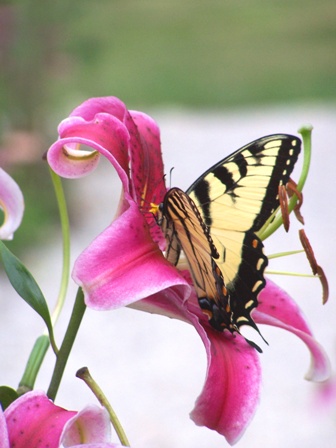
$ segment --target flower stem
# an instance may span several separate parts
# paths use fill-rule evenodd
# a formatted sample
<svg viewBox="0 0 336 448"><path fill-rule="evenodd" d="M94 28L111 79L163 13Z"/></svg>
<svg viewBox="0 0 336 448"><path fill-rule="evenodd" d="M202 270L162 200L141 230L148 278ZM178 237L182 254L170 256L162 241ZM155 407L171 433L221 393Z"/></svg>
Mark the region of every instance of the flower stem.
<svg viewBox="0 0 336 448"><path fill-rule="evenodd" d="M110 420L115 430L122 445L129 447L130 445L126 435L115 412L112 407L102 390L92 377L87 367L83 367L77 371L76 376L84 381L87 385L92 391L102 406L109 412Z"/></svg>
<svg viewBox="0 0 336 448"><path fill-rule="evenodd" d="M63 253L62 274L60 287L55 307L51 317L51 322L53 328L59 316L64 304L69 280L70 264L70 228L66 203L61 181L59 176L50 169L49 169L54 188L55 195L58 205L62 232L63 246ZM19 383L18 394L20 395L28 391L33 389L37 376L47 351L50 345L49 334L48 329L45 329L43 334L38 337L29 356L22 378ZM54 341L52 347L56 355L58 350Z"/></svg>
<svg viewBox="0 0 336 448"><path fill-rule="evenodd" d="M54 400L56 396L64 371L66 364L74 342L80 325L86 309L83 292L81 288L79 288L76 297L74 306L67 330L64 337L63 341L58 353L50 385L47 394L50 399Z"/></svg>
<svg viewBox="0 0 336 448"><path fill-rule="evenodd" d="M17 391L18 395L22 395L27 392L33 389L37 375L50 344L48 335L41 335L36 341L34 345L25 368L24 372Z"/></svg>
<svg viewBox="0 0 336 448"><path fill-rule="evenodd" d="M69 281L70 265L70 230L69 221L65 197L60 177L56 173L49 169L54 188L59 210L62 233L63 245L63 257L61 282L57 301L51 317L53 325L56 323L64 304Z"/></svg>

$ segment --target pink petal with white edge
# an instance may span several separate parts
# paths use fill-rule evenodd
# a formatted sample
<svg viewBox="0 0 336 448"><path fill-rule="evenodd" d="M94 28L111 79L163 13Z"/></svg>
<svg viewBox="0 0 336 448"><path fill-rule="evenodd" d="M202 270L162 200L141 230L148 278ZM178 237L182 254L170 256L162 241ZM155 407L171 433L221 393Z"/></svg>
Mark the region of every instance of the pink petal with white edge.
<svg viewBox="0 0 336 448"><path fill-rule="evenodd" d="M305 377L307 380L316 381L324 381L330 376L330 363L327 355L319 343L315 340L311 331L300 309L292 298L283 290L274 283L268 279L266 286L261 292L258 298L259 304L257 308L253 311L253 318L257 324L266 324L285 329L299 337L307 346L311 354L311 365Z"/></svg>
<svg viewBox="0 0 336 448"><path fill-rule="evenodd" d="M44 392L38 391L34 391L26 394L13 402L4 412L7 423L9 437L10 447L21 448L25 448L33 446L47 446L50 448L58 448L62 431L66 422L77 413L73 411L69 411L57 406L48 398Z"/></svg>
<svg viewBox="0 0 336 448"><path fill-rule="evenodd" d="M22 193L16 182L5 171L0 168L0 206L4 213L4 219L3 223L0 227L0 239L11 240L14 233L20 225L22 220L24 209L24 201Z"/></svg>
<svg viewBox="0 0 336 448"><path fill-rule="evenodd" d="M110 225L105 231L101 233L81 255L76 260L72 276L76 283L83 288L86 304L92 308L100 310L112 309L128 305L172 286L182 288L182 294L188 297L191 290L190 286L170 263L166 261L158 247L153 241L149 232L147 224L137 205L128 197L129 208Z"/></svg>
<svg viewBox="0 0 336 448"><path fill-rule="evenodd" d="M61 437L61 443L67 448L79 444L110 442L111 440L111 425L108 413L105 408L94 405L89 405L68 421L64 427L63 433Z"/></svg>

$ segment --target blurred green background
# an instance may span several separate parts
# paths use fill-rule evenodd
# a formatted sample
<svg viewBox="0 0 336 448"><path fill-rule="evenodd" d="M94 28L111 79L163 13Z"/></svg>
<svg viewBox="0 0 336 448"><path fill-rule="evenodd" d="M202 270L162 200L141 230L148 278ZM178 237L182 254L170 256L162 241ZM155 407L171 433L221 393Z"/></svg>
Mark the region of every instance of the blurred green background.
<svg viewBox="0 0 336 448"><path fill-rule="evenodd" d="M132 109L183 106L193 108L215 108L220 109L246 105L310 101L336 101L336 2L332 0L216 0L58 0L23 0L2 2L0 6L1 78L0 88L1 138L0 162L21 184L25 183L26 213L23 225L17 234L17 244L33 242L36 235L41 236L42 228L35 223L42 223L47 229L55 214L55 204L50 200L51 186L47 176L47 167L40 157L57 136L56 129L58 122L82 101L92 96L117 95Z"/></svg>

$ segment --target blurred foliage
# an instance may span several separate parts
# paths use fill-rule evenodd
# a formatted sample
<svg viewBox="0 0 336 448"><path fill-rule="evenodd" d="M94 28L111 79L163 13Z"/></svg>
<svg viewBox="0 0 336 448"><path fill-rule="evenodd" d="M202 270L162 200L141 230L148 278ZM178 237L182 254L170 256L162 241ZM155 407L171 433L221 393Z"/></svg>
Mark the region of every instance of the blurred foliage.
<svg viewBox="0 0 336 448"><path fill-rule="evenodd" d="M0 104L2 116L15 126L38 127L50 125L51 111L63 110L90 96L107 95L120 96L131 108L151 105L178 104L196 107L225 107L238 104L336 98L336 60L335 56L336 38L336 3L332 0L283 0L143 0L71 0L17 0L0 7L1 65Z"/></svg>
<svg viewBox="0 0 336 448"><path fill-rule="evenodd" d="M55 239L58 235L61 239L60 228L56 219L58 216L58 211L56 201L54 197L53 189L49 174L47 163L41 160L41 161L33 164L28 167L21 165L17 166L14 173L12 173L15 180L20 186L23 191L25 203L25 212L23 218L22 224L16 232L13 240L5 242L9 249L17 255L19 255L28 248L32 246L37 242L43 242L48 240L51 236Z"/></svg>
<svg viewBox="0 0 336 448"><path fill-rule="evenodd" d="M71 34L64 48L68 55L72 54L76 64L71 91L88 96L114 94L122 98L133 107L156 104L181 104L200 107L225 107L233 105L259 102L294 101L301 99L336 98L336 60L335 55L336 37L336 3L331 0L323 0L317 4L310 0L207 0L191 0L113 1L107 0L98 2L85 2L81 9L81 15L72 23Z"/></svg>
<svg viewBox="0 0 336 448"><path fill-rule="evenodd" d="M52 191L37 161L56 136L56 125L74 107L90 96L117 95L131 108L180 105L197 108L225 108L237 105L278 102L295 102L305 100L336 100L336 94L336 2L332 0L254 0L99 0L93 2L89 0L17 0L0 3L0 65L0 139L11 133L22 130L40 135L43 144L32 149L32 159L18 171L15 167L23 164L20 156L10 158L9 171L18 174L24 185L27 205L26 215L33 224L45 223L47 218L39 208L46 206L49 214L54 215L56 210L49 198ZM9 148L2 143L0 162L9 158L4 157L5 150L19 153L20 147ZM23 235L32 229L23 227ZM31 189L26 193L27 183Z"/></svg>

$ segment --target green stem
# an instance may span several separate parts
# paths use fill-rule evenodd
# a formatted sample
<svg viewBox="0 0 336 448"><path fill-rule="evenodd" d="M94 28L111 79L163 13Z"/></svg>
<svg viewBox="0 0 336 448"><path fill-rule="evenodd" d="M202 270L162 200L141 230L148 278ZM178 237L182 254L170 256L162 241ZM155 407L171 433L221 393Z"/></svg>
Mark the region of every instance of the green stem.
<svg viewBox="0 0 336 448"><path fill-rule="evenodd" d="M60 287L55 307L51 317L51 321L53 328L57 320L64 305L69 281L70 265L70 229L66 202L60 177L49 168L51 178L53 185L59 211L61 225L63 246L63 253L62 274ZM44 333L37 339L29 356L25 370L19 384L18 393L21 394L33 389L37 376L50 344L48 329L45 329ZM55 354L57 354L58 350L54 341L52 345Z"/></svg>
<svg viewBox="0 0 336 448"><path fill-rule="evenodd" d="M269 255L267 255L268 260L269 259L273 259L287 256L292 255L300 254L304 252L304 250L302 249L298 250L290 251L285 252L277 253Z"/></svg>
<svg viewBox="0 0 336 448"><path fill-rule="evenodd" d="M284 271L277 271L267 270L266 272L268 276L269 274L276 275L281 275L290 276L301 277L312 278L316 278L316 275L312 274L299 273Z"/></svg>
<svg viewBox="0 0 336 448"><path fill-rule="evenodd" d="M60 288L56 304L51 317L53 325L56 323L64 304L69 281L70 269L70 230L69 221L66 202L60 177L56 173L49 169L54 188L59 210L61 224L63 244L63 253L62 274Z"/></svg>
<svg viewBox="0 0 336 448"><path fill-rule="evenodd" d="M130 445L126 435L120 422L116 414L104 393L100 387L95 381L92 377L87 367L83 367L77 371L76 376L84 381L92 391L102 406L109 412L110 420L115 430L122 445L129 447Z"/></svg>
<svg viewBox="0 0 336 448"><path fill-rule="evenodd" d="M19 395L21 395L33 389L37 375L50 344L49 341L49 337L46 335L41 335L36 341L30 355L17 391Z"/></svg>
<svg viewBox="0 0 336 448"><path fill-rule="evenodd" d="M47 394L50 399L54 400L56 396L66 365L69 356L86 309L83 292L81 288L79 288L76 297L74 306L67 330L64 337L62 344L58 353L50 385Z"/></svg>
<svg viewBox="0 0 336 448"><path fill-rule="evenodd" d="M297 184L297 189L300 193L303 188L307 178L309 170L311 158L311 134L313 129L311 125L307 125L302 127L297 131L302 135L303 141L303 163L301 173L299 180ZM283 223L283 219L281 214L278 214L271 223L267 225L257 233L261 240L265 240L267 238L277 230ZM288 210L290 214L293 210L297 202L297 196L293 195L288 204Z"/></svg>

